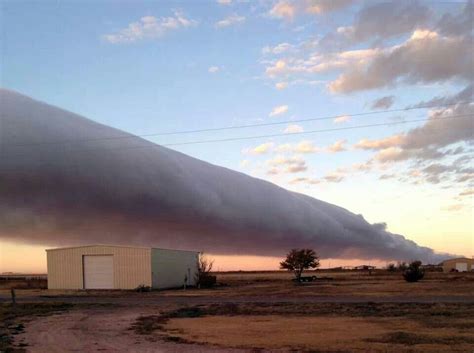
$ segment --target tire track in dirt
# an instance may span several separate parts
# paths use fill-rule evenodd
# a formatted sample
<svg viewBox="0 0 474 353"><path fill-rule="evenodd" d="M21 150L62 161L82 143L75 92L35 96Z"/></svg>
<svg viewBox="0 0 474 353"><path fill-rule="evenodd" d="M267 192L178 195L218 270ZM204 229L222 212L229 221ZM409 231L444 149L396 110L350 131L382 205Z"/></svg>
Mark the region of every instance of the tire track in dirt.
<svg viewBox="0 0 474 353"><path fill-rule="evenodd" d="M199 345L181 344L163 341L156 335L138 335L130 328L137 318L142 315L158 314L158 311L152 311L141 308L115 308L111 309L99 309L73 310L69 312L43 317L37 317L25 324L25 331L15 336L15 343L23 342L27 344L26 351L33 353L62 353L66 352L117 353L156 353L221 352L245 352L241 350L224 349Z"/></svg>

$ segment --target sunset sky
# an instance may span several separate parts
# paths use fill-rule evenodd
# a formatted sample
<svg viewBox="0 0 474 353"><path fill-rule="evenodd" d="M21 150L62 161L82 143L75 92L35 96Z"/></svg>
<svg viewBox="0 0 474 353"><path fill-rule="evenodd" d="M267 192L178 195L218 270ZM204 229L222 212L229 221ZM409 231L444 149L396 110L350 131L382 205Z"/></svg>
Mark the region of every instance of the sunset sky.
<svg viewBox="0 0 474 353"><path fill-rule="evenodd" d="M220 0L216 1L158 1L136 2L108 1L2 1L0 23L2 27L1 86L131 133L208 162L235 170L346 208L373 223L386 223L388 230L435 250L469 257L474 256L473 196L474 174L473 163L473 84L474 80L472 15L474 5L461 2L400 1L388 2L339 0L265 1ZM45 272L45 246L0 240L0 271ZM277 269L279 258L212 255L219 270ZM357 264L368 260L346 259L325 259L322 266ZM208 129L234 127L217 131L184 133L190 130ZM384 265L384 261L373 260L373 264ZM158 135L166 132L180 132L176 134ZM268 124L243 128L235 127Z"/></svg>

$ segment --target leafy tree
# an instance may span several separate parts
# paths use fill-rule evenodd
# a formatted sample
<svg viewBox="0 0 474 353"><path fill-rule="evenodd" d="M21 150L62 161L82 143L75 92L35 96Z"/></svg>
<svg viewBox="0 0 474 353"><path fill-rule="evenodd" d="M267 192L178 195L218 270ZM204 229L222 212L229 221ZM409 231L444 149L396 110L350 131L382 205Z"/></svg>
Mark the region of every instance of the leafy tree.
<svg viewBox="0 0 474 353"><path fill-rule="evenodd" d="M414 261L409 264L407 269L403 272L403 276L406 281L409 282L416 282L424 277L424 271L421 267L422 262L420 261Z"/></svg>
<svg viewBox="0 0 474 353"><path fill-rule="evenodd" d="M315 268L319 267L319 258L313 249L292 249L287 255L285 260L280 263L280 268L288 270L293 272L297 281L300 281L301 275L305 269Z"/></svg>

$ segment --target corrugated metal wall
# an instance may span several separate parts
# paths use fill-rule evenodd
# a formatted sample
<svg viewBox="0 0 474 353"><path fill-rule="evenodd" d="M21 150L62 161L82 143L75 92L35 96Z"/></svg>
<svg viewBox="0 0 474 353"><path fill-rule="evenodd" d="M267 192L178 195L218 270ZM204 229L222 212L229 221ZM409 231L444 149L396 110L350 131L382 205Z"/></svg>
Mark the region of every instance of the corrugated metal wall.
<svg viewBox="0 0 474 353"><path fill-rule="evenodd" d="M467 259L459 258L455 258L457 259L453 259L447 260L442 263L443 271L444 272L450 272L451 270L456 268L456 263L467 263L467 271L471 271L474 270L474 259L465 258Z"/></svg>
<svg viewBox="0 0 474 353"><path fill-rule="evenodd" d="M124 247L116 246L86 246L80 247L47 250L48 289L83 289L83 255L114 255L114 287L117 289L133 289L142 284L151 286L151 248Z"/></svg>
<svg viewBox="0 0 474 353"><path fill-rule="evenodd" d="M151 250L152 278L152 287L158 289L182 287L186 276L187 278L187 285L195 285L196 281L195 276L197 272L197 263L199 255L199 252L177 250L159 249L154 248Z"/></svg>

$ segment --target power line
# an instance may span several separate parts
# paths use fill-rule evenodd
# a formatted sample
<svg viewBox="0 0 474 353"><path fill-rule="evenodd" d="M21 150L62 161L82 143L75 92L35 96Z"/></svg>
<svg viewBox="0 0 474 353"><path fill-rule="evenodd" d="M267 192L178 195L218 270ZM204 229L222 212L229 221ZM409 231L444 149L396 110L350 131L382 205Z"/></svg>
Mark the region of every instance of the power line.
<svg viewBox="0 0 474 353"><path fill-rule="evenodd" d="M240 137L223 139L206 140L175 143L163 144L163 146L171 146L184 145L206 143L223 142L243 140L262 138L268 138L284 136L290 136L310 134L324 132L328 132L346 130L358 129L371 127L396 125L408 123L433 121L436 120L441 120L468 117L472 116L472 114L466 114L462 115L456 115L448 117L443 118L427 119L417 119L401 121L402 122L382 123L370 124L354 126L346 127L324 129L316 130L294 133L284 133L264 135Z"/></svg>
<svg viewBox="0 0 474 353"><path fill-rule="evenodd" d="M365 112L349 114L342 114L304 119L290 120L276 122L252 124L223 127L188 130L161 132L146 134L135 135L131 134L97 138L62 141L41 142L37 143L11 144L3 144L3 146L23 147L30 146L55 145L81 143L85 142L100 141L124 139L131 139L139 137L146 137L163 136L187 134L207 132L211 132L258 127L272 126L296 123L301 123L314 121L331 120L346 115L353 117L367 116L380 114L402 112L421 109L443 108L458 105L466 105L474 102L472 101L468 101L442 105L431 105L411 107L388 110L381 110L370 112Z"/></svg>
<svg viewBox="0 0 474 353"><path fill-rule="evenodd" d="M191 133L207 132L246 128L255 127L270 126L287 124L294 123L298 123L315 121L326 120L330 120L346 115L353 117L360 116L366 116L379 114L386 113L390 113L407 111L419 109L440 108L452 106L457 105L463 105L472 103L471 101L469 102L462 102L451 104L436 106L423 106L389 110L380 110L372 112L366 112L350 114L343 114L327 116L312 118L304 119L288 120L279 122L263 123L236 126L230 127L210 128L194 130L181 131L169 132L163 132L156 135L173 135Z"/></svg>
<svg viewBox="0 0 474 353"><path fill-rule="evenodd" d="M359 129L375 127L399 125L418 122L423 122L443 120L467 118L474 116L471 114L464 114L462 115L457 115L446 117L427 119L416 119L394 122L390 122L362 125L347 127L314 130L310 131L289 134L285 133L263 135L245 136L224 139L202 140L174 143L159 145L149 142L149 145L143 146L124 147L102 148L91 148L72 150L67 151L68 153L73 152L91 152L99 150L103 151L122 150L157 148L164 146L190 145L195 144L212 143L236 141L286 136L287 137L298 135L303 135L328 132ZM17 153L12 156L17 156L26 155L26 153ZM52 164L43 164L47 166ZM9 172L4 170L0 172Z"/></svg>

